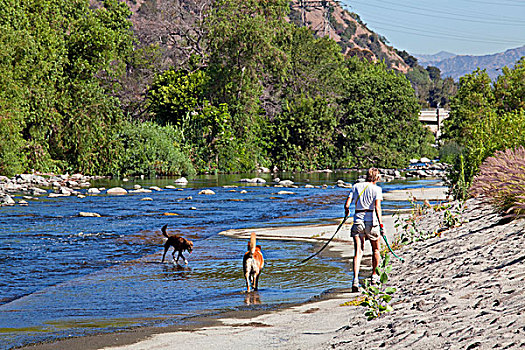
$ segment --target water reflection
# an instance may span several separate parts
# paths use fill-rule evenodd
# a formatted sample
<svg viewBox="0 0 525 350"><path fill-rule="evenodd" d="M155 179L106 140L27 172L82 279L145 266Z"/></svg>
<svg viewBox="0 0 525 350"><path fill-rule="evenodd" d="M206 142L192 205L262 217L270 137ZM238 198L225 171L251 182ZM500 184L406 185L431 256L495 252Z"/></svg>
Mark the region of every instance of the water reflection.
<svg viewBox="0 0 525 350"><path fill-rule="evenodd" d="M183 280L183 279L187 279L190 277L192 269L190 267L186 266L182 266L173 262L169 262L171 263L162 263L162 267L163 273L165 279L170 279L174 281Z"/></svg>
<svg viewBox="0 0 525 350"><path fill-rule="evenodd" d="M257 305L261 304L261 299L259 294L258 291L252 291L248 293L245 293L244 302L245 305Z"/></svg>

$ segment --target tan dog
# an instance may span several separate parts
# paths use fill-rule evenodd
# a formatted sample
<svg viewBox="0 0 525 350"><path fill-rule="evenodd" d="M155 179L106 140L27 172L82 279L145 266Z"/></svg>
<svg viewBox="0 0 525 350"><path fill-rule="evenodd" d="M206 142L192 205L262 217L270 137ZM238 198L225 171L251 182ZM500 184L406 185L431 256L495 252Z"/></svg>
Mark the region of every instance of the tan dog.
<svg viewBox="0 0 525 350"><path fill-rule="evenodd" d="M193 242L186 239L177 235L169 236L166 231L167 225L164 225L161 229L163 235L168 238L164 245L164 253L161 262L164 262L165 256L170 247L174 248L173 254L173 258L174 262L178 263L179 258L182 257L187 266L188 262L184 257L182 253L185 249L191 254L193 247ZM175 260L175 253L179 252L177 257Z"/></svg>
<svg viewBox="0 0 525 350"><path fill-rule="evenodd" d="M264 265L264 258L261 251L261 247L258 245L256 245L256 234L251 232L251 237L248 246L248 250L245 254L243 260L243 270L246 282L247 290L248 294L251 290L252 286L254 290L258 290L258 285L260 274Z"/></svg>

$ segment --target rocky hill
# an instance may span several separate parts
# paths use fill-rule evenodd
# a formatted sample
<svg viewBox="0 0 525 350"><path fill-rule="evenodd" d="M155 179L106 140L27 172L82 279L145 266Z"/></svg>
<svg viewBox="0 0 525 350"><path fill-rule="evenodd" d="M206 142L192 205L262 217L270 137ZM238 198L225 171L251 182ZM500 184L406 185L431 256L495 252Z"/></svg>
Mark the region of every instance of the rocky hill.
<svg viewBox="0 0 525 350"><path fill-rule="evenodd" d="M318 1L309 1L291 0L289 21L301 26L305 25L310 28L319 36L328 36L340 44L344 53L350 56L357 56L375 61L384 60L388 67L404 73L410 69L409 65L398 54L394 48L386 44L386 39L368 29L357 14L346 11L336 0ZM162 42L173 47L177 46L175 42L169 42L174 39L173 32L174 22L184 18L190 18L198 15L209 6L210 0L125 0L133 13L132 19L135 29L141 40L147 38L162 38ZM183 12L188 12L188 16L184 16Z"/></svg>
<svg viewBox="0 0 525 350"><path fill-rule="evenodd" d="M478 68L485 69L491 78L494 79L501 74L501 68L505 66L512 67L521 57L525 56L525 46L507 50L505 52L489 55L480 56L464 55L454 55L450 57L443 55L436 54L436 56L416 55L421 65L426 66L434 66L440 68L442 77L451 77L457 81L460 77L473 71Z"/></svg>
<svg viewBox="0 0 525 350"><path fill-rule="evenodd" d="M290 5L291 7L290 20L297 25L306 25L312 29L318 36L328 36L340 44L345 54L351 56L357 56L376 61L379 60L384 60L388 67L396 70L405 73L410 69L409 65L400 57L394 48L386 44L386 39L370 30L366 26L361 20L357 14L347 11L336 1L331 0L327 1L307 1L293 0Z"/></svg>

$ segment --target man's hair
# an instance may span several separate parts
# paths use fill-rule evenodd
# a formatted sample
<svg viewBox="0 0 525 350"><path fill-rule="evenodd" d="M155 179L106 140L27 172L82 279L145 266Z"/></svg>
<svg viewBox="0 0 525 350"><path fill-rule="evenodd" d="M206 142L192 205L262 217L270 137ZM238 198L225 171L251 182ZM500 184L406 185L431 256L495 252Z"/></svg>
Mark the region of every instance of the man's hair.
<svg viewBox="0 0 525 350"><path fill-rule="evenodd" d="M378 169L373 167L374 168L369 168L367 173L366 180L368 182L374 182L379 180L380 176L379 171Z"/></svg>

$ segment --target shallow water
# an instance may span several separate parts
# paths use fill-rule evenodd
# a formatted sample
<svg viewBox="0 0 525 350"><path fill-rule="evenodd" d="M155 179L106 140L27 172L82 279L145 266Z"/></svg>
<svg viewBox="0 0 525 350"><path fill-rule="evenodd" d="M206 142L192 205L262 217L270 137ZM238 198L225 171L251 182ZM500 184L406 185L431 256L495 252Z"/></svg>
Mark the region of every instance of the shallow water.
<svg viewBox="0 0 525 350"><path fill-rule="evenodd" d="M288 303L303 302L327 289L348 286L352 277L342 261L321 256L300 267L291 269L290 265L308 256L318 247L308 243L267 240L260 240L266 261L259 292L250 298L243 293L242 258L246 248L246 241L225 237L217 233L227 229L317 223L343 216L342 204L349 190L333 186L339 178L349 182L355 178L355 174L296 174L293 179L301 188L293 189L294 195L278 195L279 188L238 183L241 178L257 176L255 174L208 176L197 177L181 190L166 189L158 192L111 196L65 197L32 199L27 207L0 207L0 348L5 349L41 341L99 332L113 331L135 326L181 324L190 321L192 316L249 307L275 308ZM168 223L168 232L181 234L194 241L194 252L185 255L189 261L188 267L180 268L170 262L161 264L163 238L159 228ZM173 185L173 178L123 182L103 181L93 184L98 187L121 186L131 190L136 183L144 187ZM429 180L381 184L385 191L427 185ZM101 213L101 218L78 217L80 211ZM217 195L197 195L201 188L212 188ZM383 208L391 210L409 203L385 203ZM317 185L329 184L329 188L303 188L306 183ZM281 174L281 179L290 179L292 174ZM223 188L222 185L237 185L237 188ZM148 196L154 201L140 201ZM243 188L249 193L240 194ZM171 250L167 257L171 262Z"/></svg>

